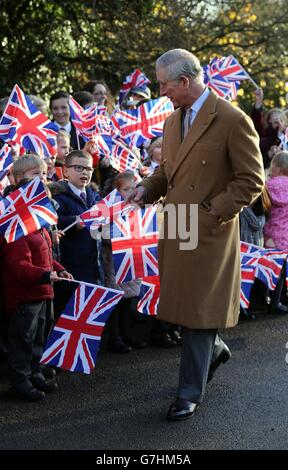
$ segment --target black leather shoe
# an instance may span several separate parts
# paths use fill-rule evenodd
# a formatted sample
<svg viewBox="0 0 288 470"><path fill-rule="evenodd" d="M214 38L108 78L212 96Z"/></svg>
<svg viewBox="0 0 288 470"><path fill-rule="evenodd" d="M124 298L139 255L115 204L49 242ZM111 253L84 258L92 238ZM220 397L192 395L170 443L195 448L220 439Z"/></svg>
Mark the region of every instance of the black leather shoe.
<svg viewBox="0 0 288 470"><path fill-rule="evenodd" d="M177 343L171 339L170 335L167 333L165 333L158 336L152 336L151 341L152 344L161 347L166 348L170 348L178 345L177 344Z"/></svg>
<svg viewBox="0 0 288 470"><path fill-rule="evenodd" d="M269 313L275 314L287 314L288 312L288 306L285 305L280 302L279 302L277 306L273 306L271 303L269 306Z"/></svg>
<svg viewBox="0 0 288 470"><path fill-rule="evenodd" d="M31 382L36 389L42 392L49 393L54 392L58 389L58 385L56 381L54 380L49 380L51 381L41 379L41 378L32 376L30 380L31 380Z"/></svg>
<svg viewBox="0 0 288 470"><path fill-rule="evenodd" d="M22 399L28 401L35 402L41 400L45 397L45 393L35 388L31 385L31 388L24 389L24 388L11 387L11 392L10 392L12 397Z"/></svg>
<svg viewBox="0 0 288 470"><path fill-rule="evenodd" d="M179 421L186 420L192 417L194 414L198 405L197 404L187 400L181 398L177 398L176 400L170 407L167 414L167 418L168 420L172 420Z"/></svg>
<svg viewBox="0 0 288 470"><path fill-rule="evenodd" d="M115 353L123 354L128 353L133 349L122 341L116 341L110 345L110 350Z"/></svg>
<svg viewBox="0 0 288 470"><path fill-rule="evenodd" d="M56 370L54 369L55 368L49 367L42 365L41 368L41 372L45 378L46 379L52 379L56 377Z"/></svg>
<svg viewBox="0 0 288 470"><path fill-rule="evenodd" d="M182 345L183 341L183 338L179 332L180 331L174 330L173 330L169 332L169 335L172 340L173 341L177 343L175 344Z"/></svg>
<svg viewBox="0 0 288 470"><path fill-rule="evenodd" d="M217 368L222 364L226 363L230 358L231 357L231 353L227 345L223 344L223 347L221 351L215 360L210 364L210 368L209 369L207 383L211 381Z"/></svg>
<svg viewBox="0 0 288 470"><path fill-rule="evenodd" d="M134 338L128 338L124 337L123 340L125 344L132 347L132 349L143 349L147 347L148 346L146 341L142 340L138 340Z"/></svg>

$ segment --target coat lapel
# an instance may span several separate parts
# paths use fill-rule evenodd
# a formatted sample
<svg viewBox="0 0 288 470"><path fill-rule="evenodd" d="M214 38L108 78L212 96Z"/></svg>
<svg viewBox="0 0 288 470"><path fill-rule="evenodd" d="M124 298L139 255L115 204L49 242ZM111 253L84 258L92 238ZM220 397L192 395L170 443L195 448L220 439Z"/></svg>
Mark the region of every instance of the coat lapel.
<svg viewBox="0 0 288 470"><path fill-rule="evenodd" d="M173 114L169 123L169 134L173 138L169 138L169 142L167 142L167 151L169 151L169 157L167 160L172 163L173 167L175 163L176 156L181 145L181 125L182 113L182 109L177 109Z"/></svg>
<svg viewBox="0 0 288 470"><path fill-rule="evenodd" d="M215 118L217 113L216 112L217 96L214 92L210 91L210 94L198 113L188 133L185 138L181 144L181 112L178 113L178 118L177 122L178 130L174 129L175 134L171 125L171 135L173 139L172 142L178 143L178 136L179 134L180 144L175 150L173 144L174 155L176 155L173 165L172 171L170 175L169 182L172 180L175 174L185 159L188 155L192 148L199 139L206 131L209 127Z"/></svg>

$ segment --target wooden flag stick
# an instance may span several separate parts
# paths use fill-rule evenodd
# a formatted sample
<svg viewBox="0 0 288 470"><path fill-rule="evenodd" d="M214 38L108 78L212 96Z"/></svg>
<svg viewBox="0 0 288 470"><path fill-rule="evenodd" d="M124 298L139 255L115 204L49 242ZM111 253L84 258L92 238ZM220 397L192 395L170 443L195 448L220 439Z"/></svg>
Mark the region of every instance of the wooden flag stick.
<svg viewBox="0 0 288 470"><path fill-rule="evenodd" d="M79 216L73 223L61 230L63 232L65 232L78 223L81 219Z"/></svg>
<svg viewBox="0 0 288 470"><path fill-rule="evenodd" d="M261 88L257 85L257 84L248 73L243 67L240 63L241 62L237 61L243 72L247 75L249 79L255 87L257 89Z"/></svg>
<svg viewBox="0 0 288 470"><path fill-rule="evenodd" d="M83 281L73 279L69 279L60 277L57 277L56 280L59 281L66 281L70 283L71 282L78 283L76 284L81 284L93 287L99 287L95 284L94 284Z"/></svg>

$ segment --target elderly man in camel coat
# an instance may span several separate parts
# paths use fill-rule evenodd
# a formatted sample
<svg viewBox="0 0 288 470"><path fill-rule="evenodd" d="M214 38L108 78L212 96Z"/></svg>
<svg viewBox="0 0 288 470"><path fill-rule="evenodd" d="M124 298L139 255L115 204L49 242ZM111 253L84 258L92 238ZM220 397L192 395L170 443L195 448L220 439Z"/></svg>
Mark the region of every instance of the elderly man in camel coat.
<svg viewBox="0 0 288 470"><path fill-rule="evenodd" d="M198 60L193 54L179 48L165 53L156 61L156 72L161 94L170 97L176 110L165 122L161 165L152 176L142 181L132 197L136 203L151 203L165 195L164 236L159 243L159 266L161 290L158 314L159 319L182 325L184 336L176 401L170 406L167 417L173 420L183 420L191 417L203 399L206 384L211 378L217 367L228 360L231 354L227 346L217 335L217 329L233 327L237 324L239 315L240 281L239 212L254 201L261 193L264 183L264 173L258 137L251 120L244 112L222 99L204 85L202 69ZM178 208L185 207L185 229L194 232L194 244L180 237L179 222L183 225L183 213ZM172 236L170 213L174 212L178 210L176 238ZM194 205L198 205L198 233L196 233L197 218Z"/></svg>

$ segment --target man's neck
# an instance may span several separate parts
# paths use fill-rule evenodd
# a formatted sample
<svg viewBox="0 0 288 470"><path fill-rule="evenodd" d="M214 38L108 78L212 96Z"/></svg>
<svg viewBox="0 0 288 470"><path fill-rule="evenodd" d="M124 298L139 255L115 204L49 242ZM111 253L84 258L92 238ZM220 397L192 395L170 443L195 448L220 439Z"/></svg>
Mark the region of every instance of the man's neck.
<svg viewBox="0 0 288 470"><path fill-rule="evenodd" d="M191 87L189 97L187 100L187 104L184 108L188 108L192 106L195 101L201 96L204 91L205 91L206 87L203 83L197 84L194 83L192 89Z"/></svg>

